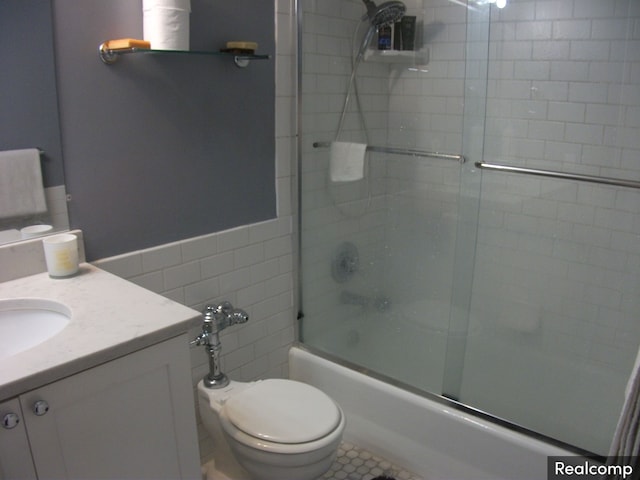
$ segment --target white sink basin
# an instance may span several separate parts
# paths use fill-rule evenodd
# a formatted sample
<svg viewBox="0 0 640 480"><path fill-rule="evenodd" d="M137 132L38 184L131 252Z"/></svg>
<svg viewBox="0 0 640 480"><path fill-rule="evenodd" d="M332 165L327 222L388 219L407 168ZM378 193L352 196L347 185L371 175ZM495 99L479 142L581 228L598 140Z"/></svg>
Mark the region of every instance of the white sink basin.
<svg viewBox="0 0 640 480"><path fill-rule="evenodd" d="M14 355L37 345L57 334L70 322L71 314L70 309L61 303L45 299L30 298L0 300L0 359Z"/></svg>

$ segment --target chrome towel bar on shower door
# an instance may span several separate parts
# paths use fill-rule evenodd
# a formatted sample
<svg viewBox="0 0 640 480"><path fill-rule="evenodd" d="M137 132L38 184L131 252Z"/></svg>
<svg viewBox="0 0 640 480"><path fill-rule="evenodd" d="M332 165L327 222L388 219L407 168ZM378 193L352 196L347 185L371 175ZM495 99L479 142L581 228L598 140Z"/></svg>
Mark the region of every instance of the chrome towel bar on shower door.
<svg viewBox="0 0 640 480"><path fill-rule="evenodd" d="M480 162L476 162L475 166L481 169L486 170L499 171L508 173L525 174L548 177L602 184L640 189L640 181L628 180L608 177L604 177L547 170L512 166Z"/></svg>
<svg viewBox="0 0 640 480"><path fill-rule="evenodd" d="M437 152L430 152L414 149L410 149L391 147L370 146L368 145L366 149L367 151L381 153L387 153L400 155L415 156L450 160L454 160L462 164L466 161L464 155L449 154ZM331 142L313 142L313 148L327 148L331 146Z"/></svg>

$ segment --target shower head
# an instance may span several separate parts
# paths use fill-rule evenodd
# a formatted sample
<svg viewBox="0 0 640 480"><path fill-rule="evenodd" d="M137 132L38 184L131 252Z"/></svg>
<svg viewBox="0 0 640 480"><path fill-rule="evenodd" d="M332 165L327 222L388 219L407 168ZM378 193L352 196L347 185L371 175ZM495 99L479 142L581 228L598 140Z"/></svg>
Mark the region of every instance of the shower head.
<svg viewBox="0 0 640 480"><path fill-rule="evenodd" d="M376 27L376 28L394 23L400 20L406 11L406 7L403 2L396 0L385 1L378 6L376 6L372 0L363 0L364 3L367 9L367 16L372 26Z"/></svg>
<svg viewBox="0 0 640 480"><path fill-rule="evenodd" d="M389 0L382 3L378 6L371 0L362 0L368 10L362 19L362 21L369 19L369 27L361 43L356 59L356 64L362 60L366 49L378 28L395 23L403 17L406 11L406 6L402 1L396 0Z"/></svg>

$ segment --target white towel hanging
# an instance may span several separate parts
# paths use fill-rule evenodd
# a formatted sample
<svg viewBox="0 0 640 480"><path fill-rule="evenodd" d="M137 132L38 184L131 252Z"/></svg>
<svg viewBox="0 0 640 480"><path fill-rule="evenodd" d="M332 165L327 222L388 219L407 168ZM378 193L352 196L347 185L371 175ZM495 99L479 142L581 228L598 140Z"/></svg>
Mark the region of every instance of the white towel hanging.
<svg viewBox="0 0 640 480"><path fill-rule="evenodd" d="M40 162L40 151L36 148L18 150L0 151L0 218L10 218L45 213L47 209L42 180L42 174Z"/></svg>
<svg viewBox="0 0 640 480"><path fill-rule="evenodd" d="M364 177L364 164L367 145L358 143L348 142L336 142L331 142L330 157L330 177L333 182L346 182L360 180Z"/></svg>

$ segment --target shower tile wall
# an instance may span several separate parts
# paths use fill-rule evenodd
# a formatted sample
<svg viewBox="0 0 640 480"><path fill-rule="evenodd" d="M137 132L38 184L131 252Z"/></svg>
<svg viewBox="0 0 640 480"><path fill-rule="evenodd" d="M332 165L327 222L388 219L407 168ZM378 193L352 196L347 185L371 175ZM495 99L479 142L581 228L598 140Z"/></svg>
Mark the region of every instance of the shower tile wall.
<svg viewBox="0 0 640 480"><path fill-rule="evenodd" d="M510 0L505 10L492 10L488 116L484 160L605 176L640 179L638 151L640 117L638 1L626 0L603 2L596 0ZM588 335L587 342L561 322L548 322L551 330L545 339L550 349L560 337L562 348L615 368L628 364L629 355L635 354L636 338L624 334L640 332L628 315L638 311L636 278L640 223L638 217L639 195L635 191L587 184L483 173L483 210L480 245L492 246L497 254L488 258L477 278L503 277L477 285L476 305L486 320L523 317L513 313L524 310L536 317L549 313L529 311L525 297L538 301L539 295L513 292L511 305L495 301L496 284L517 291L522 268L534 267L533 278L559 269L564 279L578 278L580 292L549 291L544 298L566 297L573 300L552 301L566 324L574 317L593 323L598 312L615 319L618 330L596 325L581 330ZM410 13L417 13L427 27L430 62L416 71L372 62L362 63L358 75L372 138L371 142L455 153L461 152L466 8L443 0L418 6L408 3ZM342 216L326 196L328 153L311 148L312 142L333 139L348 78L350 41L356 22L364 10L360 2L340 0L316 2L302 1L305 23L303 73L303 191L309 192L302 205L313 217L307 220L319 247L363 234L371 242L371 229L380 224L376 221L363 222L358 216L368 191L364 182L334 187L338 201L353 202ZM447 262L440 253L454 242L459 166L440 161L377 154L373 155L374 199L367 212L387 211L394 227L390 234L376 233L374 245L391 248L424 235L434 244L430 262ZM439 291L443 297L451 282L442 278L448 267L408 264L421 261L413 255L408 261L393 258L384 269L404 293L409 286L387 270L421 271L429 292ZM329 297L335 293L326 274L330 252L318 248L313 272L323 272ZM356 115L349 115L347 139L363 141ZM519 318L506 328L527 329L526 318ZM520 265L509 276L503 272L504 265ZM626 348L611 342L615 335ZM601 337L600 348L590 348ZM615 282L623 289L614 294Z"/></svg>
<svg viewBox="0 0 640 480"><path fill-rule="evenodd" d="M384 206L386 202L383 179L384 165L375 160L367 164L366 180L342 184L329 182L329 148L313 148L313 142L325 142L334 140L351 70L352 37L364 9L361 2L338 0L300 0L304 21L302 40L303 55L302 62L301 146L302 152L301 178L303 194L301 198L302 220L302 234L305 238L306 252L302 259L304 311L306 319L317 318L321 321L304 321L303 335L308 339L320 335L334 335L344 322L358 312L356 308L337 304L340 292L345 287L357 294L369 294L374 286L372 279L383 275L374 253L381 245ZM371 137L373 132L386 131L386 67L366 62L360 65L358 73L358 87L361 100L367 113L367 121ZM337 284L331 277L331 261L338 247L346 241L356 244L359 254L360 271L345 285ZM340 140L345 141L366 142L352 95Z"/></svg>
<svg viewBox="0 0 640 480"><path fill-rule="evenodd" d="M430 298L446 306L450 297L457 205L459 166L454 162L375 153L368 156L365 180L343 184L333 184L328 180L329 154L327 149L313 149L313 142L334 140L351 69L351 43L358 21L365 11L361 1L346 0L302 1L304 24L302 78L302 185L303 233L308 251L303 257L304 311L307 321L303 332L307 339L325 336L327 345L335 346L346 333L345 325L352 327L367 308L340 304L338 300L342 291L357 293L371 300L377 297L389 298L393 313L409 302ZM398 63L389 63L370 54L358 68L357 85L366 119L370 146L390 145L461 154L466 8L444 0L429 1L415 0L406 2L409 15L416 15L422 27L423 47L421 52ZM350 281L339 285L330 276L330 262L336 248L343 240L357 244L360 255L360 270ZM341 140L366 142L353 95ZM429 60L426 65L419 60L427 56Z"/></svg>
<svg viewBox="0 0 640 480"><path fill-rule="evenodd" d="M463 398L525 424L543 425L547 434L576 425L591 424L590 432L578 428L569 441L606 454L609 435L615 425L621 394L640 341L640 191L585 183L483 172L483 178L471 321L485 332L468 343ZM487 115L484 161L624 179L640 180L640 3L633 0L604 1L590 0L510 0L505 10L492 10ZM518 402L503 400L524 396L542 407L537 411L517 407ZM508 354L517 368L506 371L500 368ZM571 406L555 417L547 414L563 404Z"/></svg>
<svg viewBox="0 0 640 480"><path fill-rule="evenodd" d="M478 407L555 434L555 425L567 429L591 419L592 431L574 430L570 441L602 451L620 405L623 387L640 339L640 192L631 189L482 171L481 199L470 325L462 396ZM338 296L343 289L372 296L381 293L391 299L391 314L426 297L445 318L454 283L454 249L460 205L460 167L454 162L377 154L370 156L368 180L339 186L327 183L328 151L310 147L314 141L333 141L350 71L350 41L357 21L364 12L361 0L301 0L304 13L302 99L302 182L303 234L311 251L302 264L305 314L320 320L304 323L308 336L326 335L328 345L337 345L350 319L364 313L363 307L339 305ZM487 113L483 155L467 159L640 180L640 3L634 0L509 0L505 9L491 8ZM461 154L465 68L477 68L475 62L465 64L466 6L446 0L408 2L409 13L422 19L430 59L427 65L393 65L368 60L359 67L358 80L372 143ZM336 284L329 275L332 249L346 239L360 247L362 271L346 284ZM349 114L344 140L364 141L356 114ZM417 315L410 320L428 324L435 320ZM509 357L514 363L510 374L502 369ZM414 373L419 386L424 363ZM592 411L607 410L594 421ZM487 4L469 6L488 9ZM543 405L537 410L525 405Z"/></svg>
<svg viewBox="0 0 640 480"><path fill-rule="evenodd" d="M460 166L456 161L405 156L387 156L385 173L388 197L386 244L390 252L386 259L387 268L390 273L386 286L392 299L400 305L410 305L426 298L432 302L432 314L448 319L451 296L456 228L458 217L460 185ZM397 65L389 70L388 86L389 94L389 129L386 142L391 145L428 151L456 154L462 154L463 103L465 71L466 7L446 0L420 2L415 12L422 23L422 43L429 56L427 65ZM430 318L425 314L412 318L430 325L439 323L442 318Z"/></svg>

